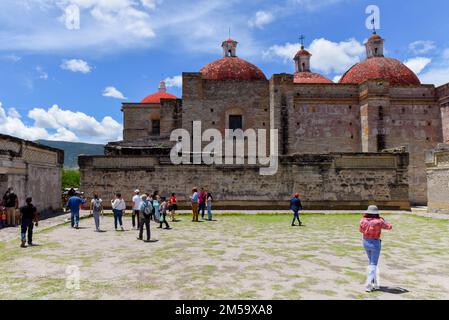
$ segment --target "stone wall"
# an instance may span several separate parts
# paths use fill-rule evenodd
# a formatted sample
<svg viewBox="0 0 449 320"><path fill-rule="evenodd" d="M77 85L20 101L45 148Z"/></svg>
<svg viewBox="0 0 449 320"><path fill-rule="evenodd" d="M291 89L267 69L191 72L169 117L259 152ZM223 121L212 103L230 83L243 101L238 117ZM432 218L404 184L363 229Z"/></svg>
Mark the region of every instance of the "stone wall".
<svg viewBox="0 0 449 320"><path fill-rule="evenodd" d="M409 179L410 191L410 201L414 204L423 205L427 203L427 185L425 161L425 153L443 141L443 132L440 105L447 93L442 87L437 90L441 101L436 100L437 93L433 85L394 87L382 79L369 81L359 85L335 84L293 84L293 76L288 74L273 75L270 81L270 108L273 118L273 128L279 128L279 152L286 155L299 154L317 154L333 152L379 152L385 149L404 147L410 154ZM449 115L447 122L449 128Z"/></svg>
<svg viewBox="0 0 449 320"><path fill-rule="evenodd" d="M269 90L268 81L264 80L255 81L209 80L203 80L200 73L183 73L183 80L182 127L191 132L193 121L201 121L203 130L213 128L220 130L223 135L229 127L228 119L230 115L241 115L243 119L243 129L270 129L269 96Z"/></svg>
<svg viewBox="0 0 449 320"><path fill-rule="evenodd" d="M230 209L288 209L288 202L292 194L296 192L300 193L306 207L310 209L324 208L331 209L363 209L370 204L376 204L383 208L396 209L409 209L407 173L408 154L376 153L369 154L357 153L347 154L338 154L284 156L280 158L280 166L277 174L273 176L260 176L258 166L216 165L212 166L200 165L172 165L167 157L161 156L79 156L79 164L81 175L81 188L89 198L96 191L108 205L115 192L121 192L130 206L133 192L136 188L145 191L159 190L162 195L168 196L171 192L175 192L183 207L188 207L192 186L205 186L214 194L214 207Z"/></svg>
<svg viewBox="0 0 449 320"><path fill-rule="evenodd" d="M8 187L13 187L19 198L19 204L24 205L26 197L31 196L36 206L41 213L49 211L57 211L62 208L61 199L61 171L63 166L64 156L63 151L16 138L0 134L0 191L2 197Z"/></svg>
<svg viewBox="0 0 449 320"><path fill-rule="evenodd" d="M449 144L440 144L432 151L427 153L426 158L427 171L428 211L434 213L449 213Z"/></svg>

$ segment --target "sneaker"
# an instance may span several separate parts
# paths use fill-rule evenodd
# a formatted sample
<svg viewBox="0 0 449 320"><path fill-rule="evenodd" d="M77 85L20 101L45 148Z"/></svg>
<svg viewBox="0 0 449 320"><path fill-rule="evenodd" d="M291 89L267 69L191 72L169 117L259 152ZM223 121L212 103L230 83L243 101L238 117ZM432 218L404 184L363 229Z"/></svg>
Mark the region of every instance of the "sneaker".
<svg viewBox="0 0 449 320"><path fill-rule="evenodd" d="M121 227L121 231L124 231L124 229L122 225Z"/></svg>
<svg viewBox="0 0 449 320"><path fill-rule="evenodd" d="M143 239L144 238L137 237L137 241L138 240L142 241Z"/></svg>
<svg viewBox="0 0 449 320"><path fill-rule="evenodd" d="M374 290L374 288L372 284L370 283L369 285L368 283L365 289L366 292L373 292Z"/></svg>
<svg viewBox="0 0 449 320"><path fill-rule="evenodd" d="M26 248L26 244L25 243L27 242L23 241L22 240L20 248L21 247L22 248Z"/></svg>
<svg viewBox="0 0 449 320"><path fill-rule="evenodd" d="M79 226L77 225L76 224L75 229L79 229Z"/></svg>
<svg viewBox="0 0 449 320"><path fill-rule="evenodd" d="M297 225L293 224L291 226L293 227Z"/></svg>
<svg viewBox="0 0 449 320"><path fill-rule="evenodd" d="M173 228L169 227L166 227L163 229L167 230L171 230Z"/></svg>

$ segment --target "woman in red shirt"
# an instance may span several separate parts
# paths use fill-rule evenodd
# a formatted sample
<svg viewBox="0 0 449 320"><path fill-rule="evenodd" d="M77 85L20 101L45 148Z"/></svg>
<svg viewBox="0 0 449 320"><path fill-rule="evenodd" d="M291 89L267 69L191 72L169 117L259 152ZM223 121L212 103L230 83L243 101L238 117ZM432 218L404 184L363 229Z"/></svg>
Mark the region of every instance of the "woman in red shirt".
<svg viewBox="0 0 449 320"><path fill-rule="evenodd" d="M369 292L379 289L378 280L376 275L378 262L381 250L381 233L382 229L391 230L393 226L380 217L377 206L369 206L369 207L361 221L359 229L363 236L363 244L369 260L368 279L367 277L366 291Z"/></svg>

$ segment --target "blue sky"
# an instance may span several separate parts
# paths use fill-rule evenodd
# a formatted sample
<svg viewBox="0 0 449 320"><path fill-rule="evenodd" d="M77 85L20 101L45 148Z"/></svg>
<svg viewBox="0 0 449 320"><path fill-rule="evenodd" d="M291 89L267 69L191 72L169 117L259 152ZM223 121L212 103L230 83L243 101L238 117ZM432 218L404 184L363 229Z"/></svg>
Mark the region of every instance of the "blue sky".
<svg viewBox="0 0 449 320"><path fill-rule="evenodd" d="M352 65L365 57L363 42L371 34L364 24L368 16L365 12L368 5L377 5L380 9L381 34L386 40L387 55L403 61L418 74L422 82L440 85L449 81L449 22L446 16L449 11L449 2L442 0L427 0L394 1L334 0L280 0L276 1L254 0L200 0L192 1L152 0L1 0L0 6L0 132L31 139L42 138L73 141L102 142L120 139L122 118L120 107L122 102L138 102L148 94L155 92L159 81L168 77L169 91L181 97L180 76L183 72L197 72L205 64L221 57L221 43L228 35L228 28L231 28L231 37L240 42L237 54L260 67L269 78L274 73L293 72L292 57L299 46L299 34L305 34L307 47L313 54L312 69L336 80ZM66 25L66 9L73 4L80 10L80 28L74 30Z"/></svg>

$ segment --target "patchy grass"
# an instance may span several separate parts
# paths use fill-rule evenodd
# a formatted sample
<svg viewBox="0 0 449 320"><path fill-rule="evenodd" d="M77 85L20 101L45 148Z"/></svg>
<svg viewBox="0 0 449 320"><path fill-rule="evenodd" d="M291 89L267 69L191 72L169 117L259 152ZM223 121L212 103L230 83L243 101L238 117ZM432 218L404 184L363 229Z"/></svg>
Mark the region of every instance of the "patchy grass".
<svg viewBox="0 0 449 320"><path fill-rule="evenodd" d="M305 215L301 218L306 227L290 227L291 216L278 214L266 215L239 215L234 213L220 216L217 222L192 224L184 215L180 217L181 222L172 223L173 231L158 230L152 223L152 238L158 242L146 243L136 240L137 231L130 231L130 217L125 217L125 232L114 232L112 217L105 217L102 222L105 233L93 233L93 219L82 219L84 229L74 230L65 225L55 227L36 233L35 240L40 246L20 250L17 241L0 243L0 279L0 299L190 299L439 299L449 299L449 252L447 248L449 237L449 221L410 216L392 215L386 217L395 225L392 231L384 232L382 253L380 263L382 286L402 287L410 292L398 295L383 292L363 293L367 261L358 230L359 215ZM79 266L81 290L66 289L67 266Z"/></svg>

